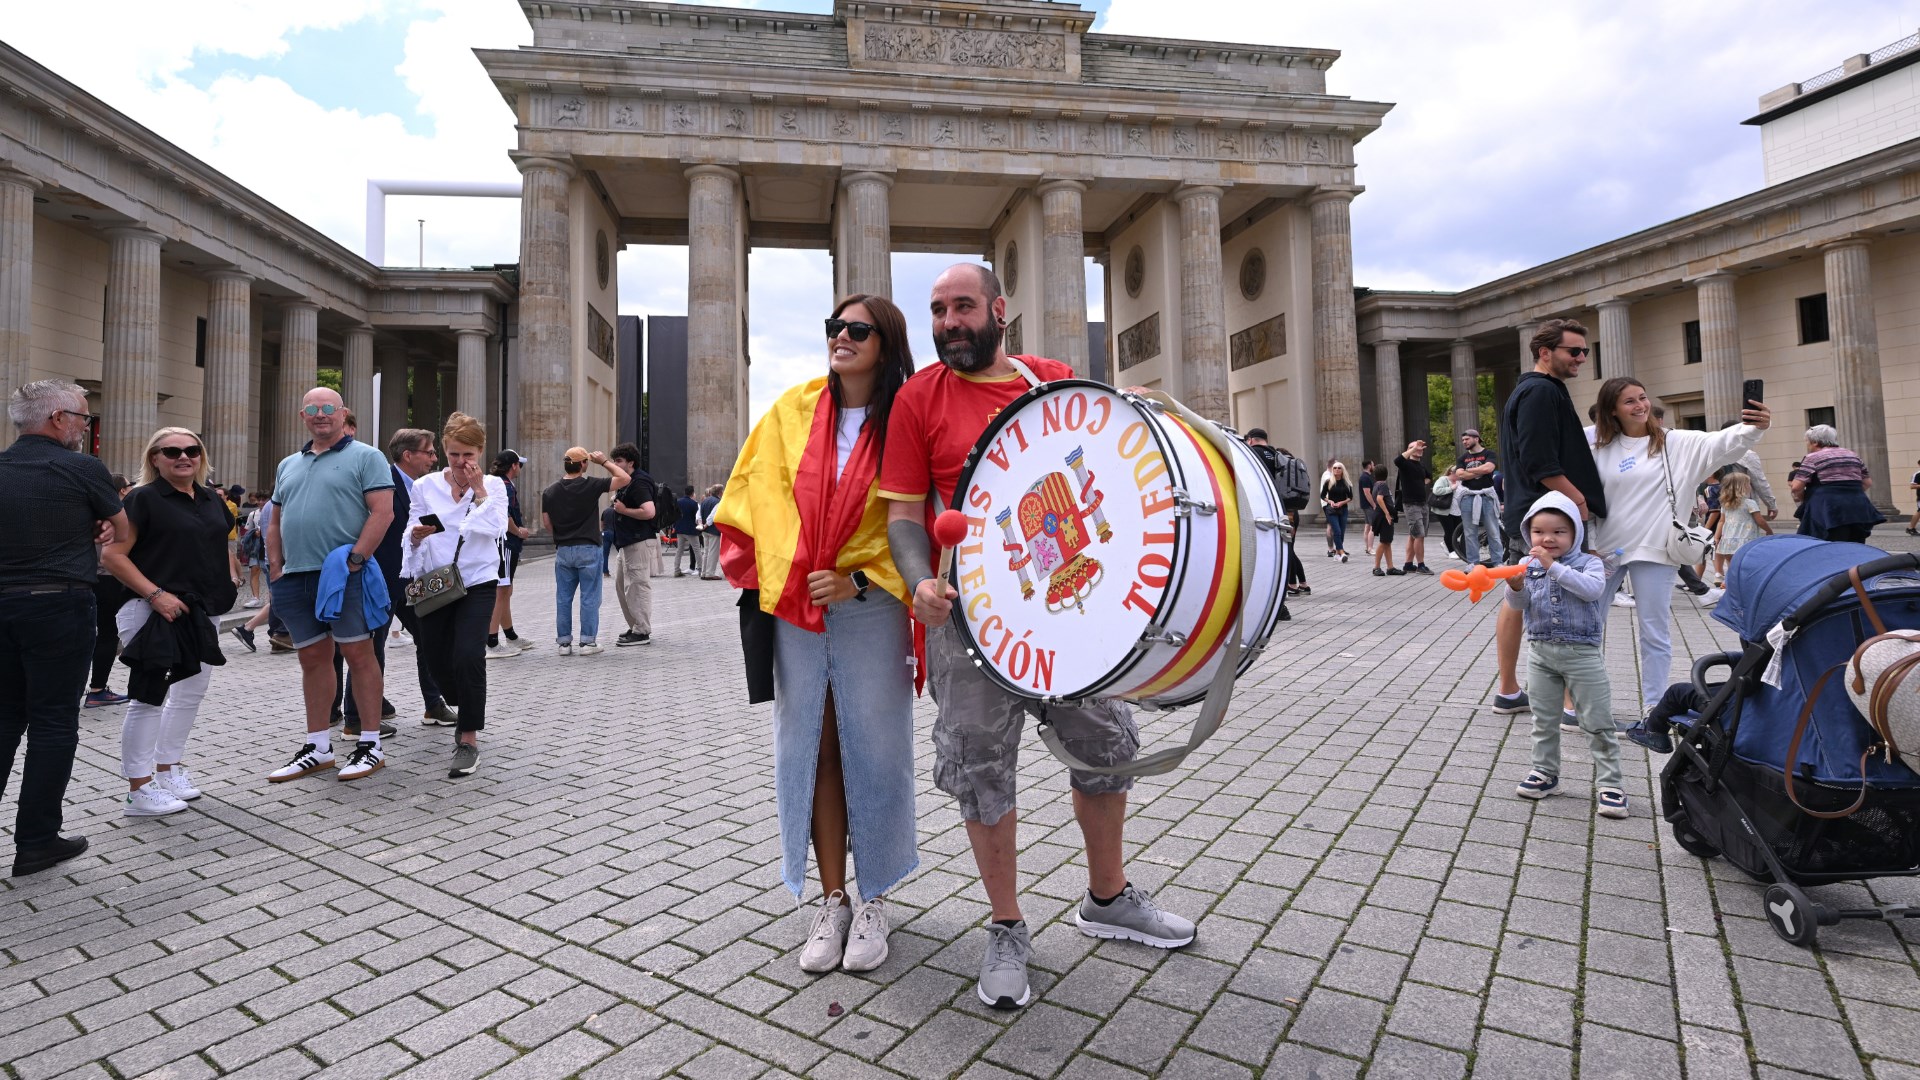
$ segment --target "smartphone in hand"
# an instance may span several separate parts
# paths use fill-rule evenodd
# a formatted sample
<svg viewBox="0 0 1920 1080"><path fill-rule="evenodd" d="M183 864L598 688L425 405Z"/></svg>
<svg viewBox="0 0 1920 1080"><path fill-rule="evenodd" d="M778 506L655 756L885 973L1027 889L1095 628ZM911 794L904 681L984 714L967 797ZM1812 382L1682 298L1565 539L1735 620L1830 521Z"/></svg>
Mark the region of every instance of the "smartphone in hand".
<svg viewBox="0 0 1920 1080"><path fill-rule="evenodd" d="M420 524L431 527L437 531L444 531L444 526L436 514L427 514L420 517Z"/></svg>
<svg viewBox="0 0 1920 1080"><path fill-rule="evenodd" d="M1749 403L1758 402L1764 403L1764 379L1748 379L1743 382L1741 409L1747 408Z"/></svg>

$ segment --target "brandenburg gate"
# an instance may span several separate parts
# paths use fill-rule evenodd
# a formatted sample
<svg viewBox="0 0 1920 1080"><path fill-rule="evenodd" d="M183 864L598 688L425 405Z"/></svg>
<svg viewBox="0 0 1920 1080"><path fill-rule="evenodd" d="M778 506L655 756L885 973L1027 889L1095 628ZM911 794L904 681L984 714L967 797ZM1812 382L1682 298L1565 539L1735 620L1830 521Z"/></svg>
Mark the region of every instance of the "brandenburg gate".
<svg viewBox="0 0 1920 1080"><path fill-rule="evenodd" d="M832 15L606 0L522 3L535 32L531 47L476 53L517 117L523 196L517 434L538 492L579 430L606 426L591 410L611 407L610 343L617 296L611 254L625 244L688 245L689 463L694 484L724 480L747 429L748 252L753 246L827 249L834 281L820 281L820 312L847 291L891 295L891 252L946 252L989 260L1006 284L1009 348L1088 366L1086 256L1104 263L1112 381L1164 389L1204 414L1241 427L1262 426L1303 457L1361 457L1361 378L1356 345L1349 209L1355 194L1354 149L1391 107L1325 93L1332 50L1089 34L1094 14L1073 4L1029 0L838 3Z"/></svg>

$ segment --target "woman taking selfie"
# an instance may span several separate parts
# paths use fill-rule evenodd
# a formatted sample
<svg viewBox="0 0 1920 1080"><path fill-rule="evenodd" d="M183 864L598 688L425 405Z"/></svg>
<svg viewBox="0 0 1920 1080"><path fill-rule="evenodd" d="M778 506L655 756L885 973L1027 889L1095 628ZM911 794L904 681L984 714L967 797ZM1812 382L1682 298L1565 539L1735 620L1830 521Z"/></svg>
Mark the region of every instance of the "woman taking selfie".
<svg viewBox="0 0 1920 1080"><path fill-rule="evenodd" d="M783 851L782 880L798 899L804 896L808 841L813 843L824 898L798 960L804 972L873 970L886 959L889 925L881 897L916 867L912 724L912 644L903 583L888 553L886 503L878 496L878 478L894 395L914 370L902 313L885 298L857 294L841 301L827 321L827 372L784 393L748 436L713 518L722 530L720 561L730 584L758 591L758 609L773 619L773 708L777 802ZM848 842L858 870L860 903L854 909L847 890Z"/></svg>

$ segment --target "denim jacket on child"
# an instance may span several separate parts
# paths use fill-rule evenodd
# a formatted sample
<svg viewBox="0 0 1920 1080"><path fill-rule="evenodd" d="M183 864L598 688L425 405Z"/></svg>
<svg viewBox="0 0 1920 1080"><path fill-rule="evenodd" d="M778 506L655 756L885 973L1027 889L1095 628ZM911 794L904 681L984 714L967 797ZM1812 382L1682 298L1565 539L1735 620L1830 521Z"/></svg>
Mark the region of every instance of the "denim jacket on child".
<svg viewBox="0 0 1920 1080"><path fill-rule="evenodd" d="M1543 570L1531 557L1522 557L1521 563L1529 567L1520 590L1507 590L1507 602L1525 616L1526 637L1530 641L1599 646L1603 645L1607 603L1604 591L1607 574L1601 558L1578 550L1585 535L1576 507L1563 495L1551 490L1534 503L1525 520L1546 509L1560 510L1575 522L1575 551Z"/></svg>

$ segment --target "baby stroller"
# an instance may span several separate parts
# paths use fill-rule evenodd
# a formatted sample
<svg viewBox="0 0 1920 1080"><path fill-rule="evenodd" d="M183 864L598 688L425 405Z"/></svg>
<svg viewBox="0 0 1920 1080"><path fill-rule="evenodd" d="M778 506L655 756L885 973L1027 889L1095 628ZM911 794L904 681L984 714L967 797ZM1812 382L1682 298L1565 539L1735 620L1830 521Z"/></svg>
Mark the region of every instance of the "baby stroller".
<svg viewBox="0 0 1920 1080"><path fill-rule="evenodd" d="M1809 900L1802 887L1850 880L1920 874L1920 776L1881 746L1879 737L1850 701L1840 672L1858 645L1876 632L1848 573L1856 566L1878 616L1889 629L1920 629L1920 556L1892 555L1865 545L1781 535L1748 543L1734 556L1715 618L1739 632L1743 649L1699 658L1691 679L1708 704L1696 719L1676 718L1676 747L1661 775L1662 812L1682 848L1705 859L1723 855L1740 870L1765 883L1764 916L1783 939L1805 948L1814 945L1818 929L1848 918L1893 919L1920 917L1920 909L1901 905L1842 909ZM1718 668L1730 669L1723 682L1708 682Z"/></svg>

